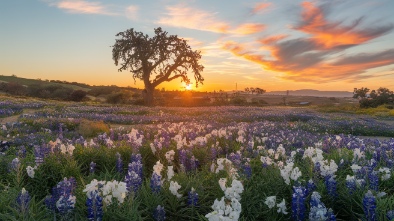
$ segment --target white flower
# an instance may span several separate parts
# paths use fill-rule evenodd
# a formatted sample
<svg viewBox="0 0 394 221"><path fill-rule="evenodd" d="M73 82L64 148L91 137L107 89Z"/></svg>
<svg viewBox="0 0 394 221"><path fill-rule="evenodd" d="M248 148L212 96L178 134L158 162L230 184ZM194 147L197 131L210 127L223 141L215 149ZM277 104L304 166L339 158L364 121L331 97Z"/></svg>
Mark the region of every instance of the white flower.
<svg viewBox="0 0 394 221"><path fill-rule="evenodd" d="M328 176L333 176L337 171L338 167L334 160L331 160L329 165L327 161L327 160L319 162L321 165L320 166L321 174L323 177Z"/></svg>
<svg viewBox="0 0 394 221"><path fill-rule="evenodd" d="M292 171L290 177L292 180L297 181L299 177L301 177L302 174L298 167L295 167Z"/></svg>
<svg viewBox="0 0 394 221"><path fill-rule="evenodd" d="M89 193L98 189L97 184L98 186L98 181L95 179L94 179L91 181L92 182L86 185L84 190L83 191L83 192L87 192L87 197L90 199L91 194Z"/></svg>
<svg viewBox="0 0 394 221"><path fill-rule="evenodd" d="M268 165L268 166L272 164L273 162L271 158L267 156L268 157L261 156L260 160L261 160L262 163Z"/></svg>
<svg viewBox="0 0 394 221"><path fill-rule="evenodd" d="M220 178L219 180L219 184L223 192L224 191L226 190L226 185L227 179L225 178Z"/></svg>
<svg viewBox="0 0 394 221"><path fill-rule="evenodd" d="M163 164L160 163L160 159L159 161L157 161L155 165L153 167L154 172L158 175L161 176L161 172L163 168Z"/></svg>
<svg viewBox="0 0 394 221"><path fill-rule="evenodd" d="M216 173L220 172L219 171L231 168L232 162L229 160L225 158L219 158L218 157L217 162L218 167L216 169Z"/></svg>
<svg viewBox="0 0 394 221"><path fill-rule="evenodd" d="M2 130L6 131L7 129L6 125L2 125Z"/></svg>
<svg viewBox="0 0 394 221"><path fill-rule="evenodd" d="M165 156L168 162L172 162L174 160L174 156L175 154L174 150L169 150L171 151L166 152Z"/></svg>
<svg viewBox="0 0 394 221"><path fill-rule="evenodd" d="M173 166L168 166L167 169L167 179L170 180L171 180L171 179L174 175L174 173Z"/></svg>
<svg viewBox="0 0 394 221"><path fill-rule="evenodd" d="M379 169L379 172L384 173L381 177L381 179L382 181L390 179L391 175L390 169L386 167L383 167Z"/></svg>
<svg viewBox="0 0 394 221"><path fill-rule="evenodd" d="M364 152L359 149L361 148L355 148L353 152L354 158L354 159L358 160L365 157L365 156Z"/></svg>
<svg viewBox="0 0 394 221"><path fill-rule="evenodd" d="M181 187L182 186L177 183L178 182L171 181L170 184L169 190L170 190L172 194L176 196L178 198L182 197L182 195L178 193L178 191Z"/></svg>
<svg viewBox="0 0 394 221"><path fill-rule="evenodd" d="M356 173L362 168L356 164L354 164L351 166L351 170L352 169L354 173Z"/></svg>
<svg viewBox="0 0 394 221"><path fill-rule="evenodd" d="M265 203L269 208L270 209L274 207L275 207L276 203L276 196L270 196L266 198Z"/></svg>
<svg viewBox="0 0 394 221"><path fill-rule="evenodd" d="M36 169L30 166L27 166L26 170L29 177L34 178L35 171L33 170Z"/></svg>
<svg viewBox="0 0 394 221"><path fill-rule="evenodd" d="M286 209L285 199L283 199L281 203L277 204L278 209L277 212L279 213L281 212L286 215L287 214L289 213L287 212L286 211L287 207Z"/></svg>
<svg viewBox="0 0 394 221"><path fill-rule="evenodd" d="M151 150L153 154L154 156L156 152L156 149L153 143L151 143L150 146Z"/></svg>
<svg viewBox="0 0 394 221"><path fill-rule="evenodd" d="M273 149L269 149L268 152L268 153L270 156L274 156L275 152Z"/></svg>

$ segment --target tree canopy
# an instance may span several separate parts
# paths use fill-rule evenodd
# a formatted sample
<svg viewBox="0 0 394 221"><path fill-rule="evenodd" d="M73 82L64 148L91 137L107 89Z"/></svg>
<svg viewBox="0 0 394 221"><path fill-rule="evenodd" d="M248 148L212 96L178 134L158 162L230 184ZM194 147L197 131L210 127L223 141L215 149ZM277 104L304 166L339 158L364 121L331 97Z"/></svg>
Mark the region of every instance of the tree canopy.
<svg viewBox="0 0 394 221"><path fill-rule="evenodd" d="M119 32L116 36L116 40L112 50L112 57L115 62L115 66L119 66L118 72L129 70L133 75L134 80L138 79L144 82L145 89L143 94L146 105L153 105L153 94L155 87L164 82L173 80L179 78L187 84L191 84L188 75L191 71L194 75L195 83L197 88L199 83L203 83L204 79L201 74L204 67L198 63L201 57L201 51L193 51L184 39L180 38L176 35L170 35L159 27L154 29L155 36L151 37L141 32L138 32L133 29L129 29L123 32Z"/></svg>

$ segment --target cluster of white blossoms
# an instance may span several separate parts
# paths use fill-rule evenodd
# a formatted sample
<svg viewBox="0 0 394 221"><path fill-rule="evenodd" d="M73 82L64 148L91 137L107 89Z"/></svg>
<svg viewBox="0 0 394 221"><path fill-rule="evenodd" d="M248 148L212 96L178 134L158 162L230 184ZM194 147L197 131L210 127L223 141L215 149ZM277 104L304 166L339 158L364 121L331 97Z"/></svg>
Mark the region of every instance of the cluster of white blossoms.
<svg viewBox="0 0 394 221"><path fill-rule="evenodd" d="M170 192L178 198L181 198L182 196L182 194L178 193L178 191L181 187L181 185L180 185L176 182L172 181L170 182L170 186L169 188Z"/></svg>
<svg viewBox="0 0 394 221"><path fill-rule="evenodd" d="M354 160L357 160L355 161L365 158L365 154L364 152L359 149L361 148L355 148L353 152Z"/></svg>
<svg viewBox="0 0 394 221"><path fill-rule="evenodd" d="M174 175L174 173L173 166L167 166L167 179L170 180L171 180Z"/></svg>
<svg viewBox="0 0 394 221"><path fill-rule="evenodd" d="M160 163L160 159L159 162L158 160L154 166L153 165L153 170L157 175L161 176L161 172L163 169L164 165Z"/></svg>
<svg viewBox="0 0 394 221"><path fill-rule="evenodd" d="M73 152L75 148L76 147L71 144L63 144L61 140L59 138L55 140L57 141L49 141L49 143L48 143L51 148L51 153L52 151L53 153L55 148L59 148L62 154L66 154L73 155Z"/></svg>
<svg viewBox="0 0 394 221"><path fill-rule="evenodd" d="M26 171L27 171L27 175L31 178L34 178L35 172L34 170L37 169L37 166L31 167L32 166L27 166Z"/></svg>
<svg viewBox="0 0 394 221"><path fill-rule="evenodd" d="M127 142L131 143L133 146L137 147L141 147L142 145L143 140L144 136L145 135L140 134L138 130L133 128L132 129L130 133L126 135L127 137Z"/></svg>
<svg viewBox="0 0 394 221"><path fill-rule="evenodd" d="M391 175L391 173L390 169L386 167L383 167L379 169L379 172L382 173L381 179L382 181L390 179Z"/></svg>
<svg viewBox="0 0 394 221"><path fill-rule="evenodd" d="M335 177L335 173L337 172L338 166L335 162L334 160L331 160L329 164L327 160L326 160L318 162L320 163L320 167L321 175L324 177L328 176L333 177Z"/></svg>
<svg viewBox="0 0 394 221"><path fill-rule="evenodd" d="M304 152L303 159L307 158L307 157L311 159L313 163L316 163L324 160L323 153L323 151L322 150L318 148L308 147Z"/></svg>
<svg viewBox="0 0 394 221"><path fill-rule="evenodd" d="M297 179L302 176L302 174L298 167L292 168L294 167L294 163L292 162L288 162L286 166L284 166L284 168L280 170L280 173L282 177L287 185L290 185L290 179L295 181L299 180Z"/></svg>
<svg viewBox="0 0 394 221"><path fill-rule="evenodd" d="M232 182L231 187L226 187L227 178L222 178L219 180L219 184L225 195L219 202L216 198L212 207L214 211L204 216L210 221L235 221L239 219L242 210L241 205L239 201L241 200L241 195L244 189L242 183L234 178Z"/></svg>
<svg viewBox="0 0 394 221"><path fill-rule="evenodd" d="M234 167L233 166L231 161L226 158L218 158L216 164L215 163L215 162L212 163L210 168L211 172L215 173L219 173L221 171L226 171L229 175L231 177L235 180L238 176L238 172L236 168Z"/></svg>
<svg viewBox="0 0 394 221"><path fill-rule="evenodd" d="M95 179L91 181L91 183L86 185L84 190L82 191L87 193L87 196L90 200L90 197L94 194L91 194L92 191L96 191L97 190L99 195L103 198L103 202L107 205L111 205L113 201L111 199L116 198L119 203L123 203L128 191L127 192L127 187L125 182L117 181L116 180L112 181L98 181Z"/></svg>
<svg viewBox="0 0 394 221"><path fill-rule="evenodd" d="M271 196L267 197L264 203L268 206L269 209L271 209L275 207L275 205L276 205L278 209L277 210L278 213L288 214L289 213L285 210L287 209L286 206L285 199L283 199L281 203L276 204L276 196Z"/></svg>
<svg viewBox="0 0 394 221"><path fill-rule="evenodd" d="M173 159L174 161L175 151L173 150L169 150L171 151L167 151L165 155L166 159L167 159L168 163L172 163Z"/></svg>

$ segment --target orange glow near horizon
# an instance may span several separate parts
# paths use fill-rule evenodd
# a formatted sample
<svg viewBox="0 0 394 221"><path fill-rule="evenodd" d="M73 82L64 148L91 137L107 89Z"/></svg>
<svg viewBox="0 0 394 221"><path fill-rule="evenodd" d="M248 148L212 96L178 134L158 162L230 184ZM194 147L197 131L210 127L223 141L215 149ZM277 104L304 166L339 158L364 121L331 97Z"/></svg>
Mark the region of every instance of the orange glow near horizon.
<svg viewBox="0 0 394 221"><path fill-rule="evenodd" d="M243 90L248 87L264 88L267 92L306 89L352 92L354 88L367 87L373 89L384 87L394 90L394 15L390 9L394 4L392 0L369 1L365 0L332 1L318 0L270 1L253 0L245 2L241 1L118 1L114 2L81 0L42 0L40 1L27 1L22 4L17 1L0 1L0 8L7 8L0 15L0 20L4 20L0 60L0 75L9 76L13 75L29 79L56 80L97 85L127 87L143 89L145 84L139 79L134 80L129 70L119 72L112 58L112 46L116 38L116 34L131 28L150 37L155 35L154 28L160 27L170 35L174 35L186 40L191 49L200 51L202 58L197 62L205 67L201 74L205 80L197 86L191 69L187 70L188 78L194 83L190 85L185 84L178 78L170 82L164 82L155 88L159 90L198 91L203 92Z"/></svg>

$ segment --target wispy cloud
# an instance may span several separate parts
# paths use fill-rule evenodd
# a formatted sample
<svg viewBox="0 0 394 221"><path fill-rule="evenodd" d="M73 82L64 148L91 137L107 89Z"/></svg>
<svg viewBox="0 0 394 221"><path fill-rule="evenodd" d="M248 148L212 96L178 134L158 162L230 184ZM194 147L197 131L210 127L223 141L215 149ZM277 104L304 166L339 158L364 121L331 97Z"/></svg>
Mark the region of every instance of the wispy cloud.
<svg viewBox="0 0 394 221"><path fill-rule="evenodd" d="M168 7L167 8L166 16L159 18L158 23L164 25L179 27L200 30L213 32L220 33L227 33L231 26L227 23L219 20L215 17L215 13L212 13L192 8L179 5L176 6Z"/></svg>
<svg viewBox="0 0 394 221"><path fill-rule="evenodd" d="M63 0L61 1L49 1L49 4L58 8L64 10L69 13L84 14L95 14L110 15L114 15L114 13L110 12L107 8L106 6L99 2L95 2L79 0Z"/></svg>
<svg viewBox="0 0 394 221"><path fill-rule="evenodd" d="M303 10L301 15L302 19L300 23L294 29L304 32L313 36L312 39L327 48L355 45L361 44L385 34L393 29L393 25L380 25L374 24L367 27L361 27L364 19L363 17L356 19L349 25L343 25L343 22L328 21L326 18L329 10L330 4L325 4L318 6L310 2L304 2L302 5Z"/></svg>
<svg viewBox="0 0 394 221"><path fill-rule="evenodd" d="M268 8L273 4L271 3L259 3L255 4L255 5L252 10L252 14L255 14L260 12Z"/></svg>
<svg viewBox="0 0 394 221"><path fill-rule="evenodd" d="M246 23L239 26L230 32L237 34L246 35L257 33L263 31L265 29L265 25L261 24L251 23Z"/></svg>
<svg viewBox="0 0 394 221"><path fill-rule="evenodd" d="M134 5L131 5L127 7L125 11L126 15L126 17L130 19L131 20L136 20L138 19L138 15L139 7Z"/></svg>
<svg viewBox="0 0 394 221"><path fill-rule="evenodd" d="M394 48L389 50L347 55L346 53L348 48L362 45L393 30L393 25L387 25L377 24L365 27L361 25L364 19L357 19L350 25L344 25L343 22L335 22L327 20L327 15L330 4L324 4L316 7L313 3L307 2L303 2L302 7L301 21L293 29L309 34L308 36L290 39L290 35L274 35L259 39L252 47L244 43L241 44L234 41L226 41L221 47L237 56L261 65L266 70L282 73L281 77L288 80L300 82L312 82L319 83L338 80L353 81L374 77L374 74L368 74L368 70L389 65L394 64ZM263 47L263 51L257 49Z"/></svg>
<svg viewBox="0 0 394 221"><path fill-rule="evenodd" d="M210 12L194 8L183 6L185 5L178 5L174 6L168 6L165 15L160 18L157 22L158 24L171 26L176 27L192 29L217 33L230 34L234 34L247 35L257 33L262 31L266 27L262 24L252 23L247 23L239 25L235 28L228 22L218 19L215 12Z"/></svg>

